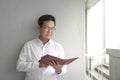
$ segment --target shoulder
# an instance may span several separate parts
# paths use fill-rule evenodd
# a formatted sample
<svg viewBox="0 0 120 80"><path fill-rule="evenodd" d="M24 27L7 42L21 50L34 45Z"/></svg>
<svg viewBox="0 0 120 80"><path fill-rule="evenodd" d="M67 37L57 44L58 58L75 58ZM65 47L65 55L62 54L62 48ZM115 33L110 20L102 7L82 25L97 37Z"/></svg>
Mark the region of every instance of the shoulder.
<svg viewBox="0 0 120 80"><path fill-rule="evenodd" d="M30 40L26 42L25 43L24 45L25 47L36 44L37 43L37 39L32 39L34 40Z"/></svg>

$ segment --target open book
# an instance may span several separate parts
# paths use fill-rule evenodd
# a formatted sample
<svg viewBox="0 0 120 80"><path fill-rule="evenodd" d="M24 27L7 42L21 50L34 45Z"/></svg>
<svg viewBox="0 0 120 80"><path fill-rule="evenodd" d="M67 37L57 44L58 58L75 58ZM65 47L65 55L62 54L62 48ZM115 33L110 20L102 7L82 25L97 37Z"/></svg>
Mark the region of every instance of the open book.
<svg viewBox="0 0 120 80"><path fill-rule="evenodd" d="M78 57L67 59L63 59L50 55L46 54L48 55L46 55L42 57L41 58L39 61L41 63L47 64L52 61L58 62L58 63L62 65L64 64L68 65L66 64L69 64L75 60L79 58Z"/></svg>

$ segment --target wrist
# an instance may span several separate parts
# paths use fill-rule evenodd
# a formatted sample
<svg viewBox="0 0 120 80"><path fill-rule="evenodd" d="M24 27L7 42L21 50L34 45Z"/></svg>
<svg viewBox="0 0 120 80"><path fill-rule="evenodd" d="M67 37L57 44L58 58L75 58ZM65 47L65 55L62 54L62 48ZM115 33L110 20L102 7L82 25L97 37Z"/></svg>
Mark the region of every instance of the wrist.
<svg viewBox="0 0 120 80"><path fill-rule="evenodd" d="M61 71L54 71L58 74L59 74L63 71L59 70Z"/></svg>

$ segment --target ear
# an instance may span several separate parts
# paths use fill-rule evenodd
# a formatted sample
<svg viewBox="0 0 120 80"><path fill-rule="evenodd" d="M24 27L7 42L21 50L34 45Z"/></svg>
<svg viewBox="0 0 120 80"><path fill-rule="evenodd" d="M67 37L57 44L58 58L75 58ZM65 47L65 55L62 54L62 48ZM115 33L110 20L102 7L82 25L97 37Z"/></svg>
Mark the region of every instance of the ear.
<svg viewBox="0 0 120 80"><path fill-rule="evenodd" d="M41 26L39 24L38 26L38 30L41 30Z"/></svg>

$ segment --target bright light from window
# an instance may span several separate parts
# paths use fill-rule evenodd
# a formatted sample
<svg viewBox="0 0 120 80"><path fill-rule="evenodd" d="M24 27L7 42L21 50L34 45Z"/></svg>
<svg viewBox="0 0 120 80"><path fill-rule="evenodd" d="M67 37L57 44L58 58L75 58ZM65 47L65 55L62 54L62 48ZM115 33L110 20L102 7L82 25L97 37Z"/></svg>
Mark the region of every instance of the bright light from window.
<svg viewBox="0 0 120 80"><path fill-rule="evenodd" d="M105 9L106 7L105 12L106 13L105 16L106 22L105 20L106 24L106 47L113 47L111 48L115 47L119 47L118 46L120 47L120 36L119 38L120 32L120 21L119 20L120 16L120 12L119 7L120 7L119 0L105 0Z"/></svg>
<svg viewBox="0 0 120 80"><path fill-rule="evenodd" d="M87 50L88 54L97 55L99 55L99 53L102 54L100 52L103 50L104 44L103 45L104 41L103 43L104 38L103 40L104 36L104 32L102 31L104 31L104 27L103 20L104 22L103 17L103 1L99 1L96 5L89 10L88 9L87 18Z"/></svg>

